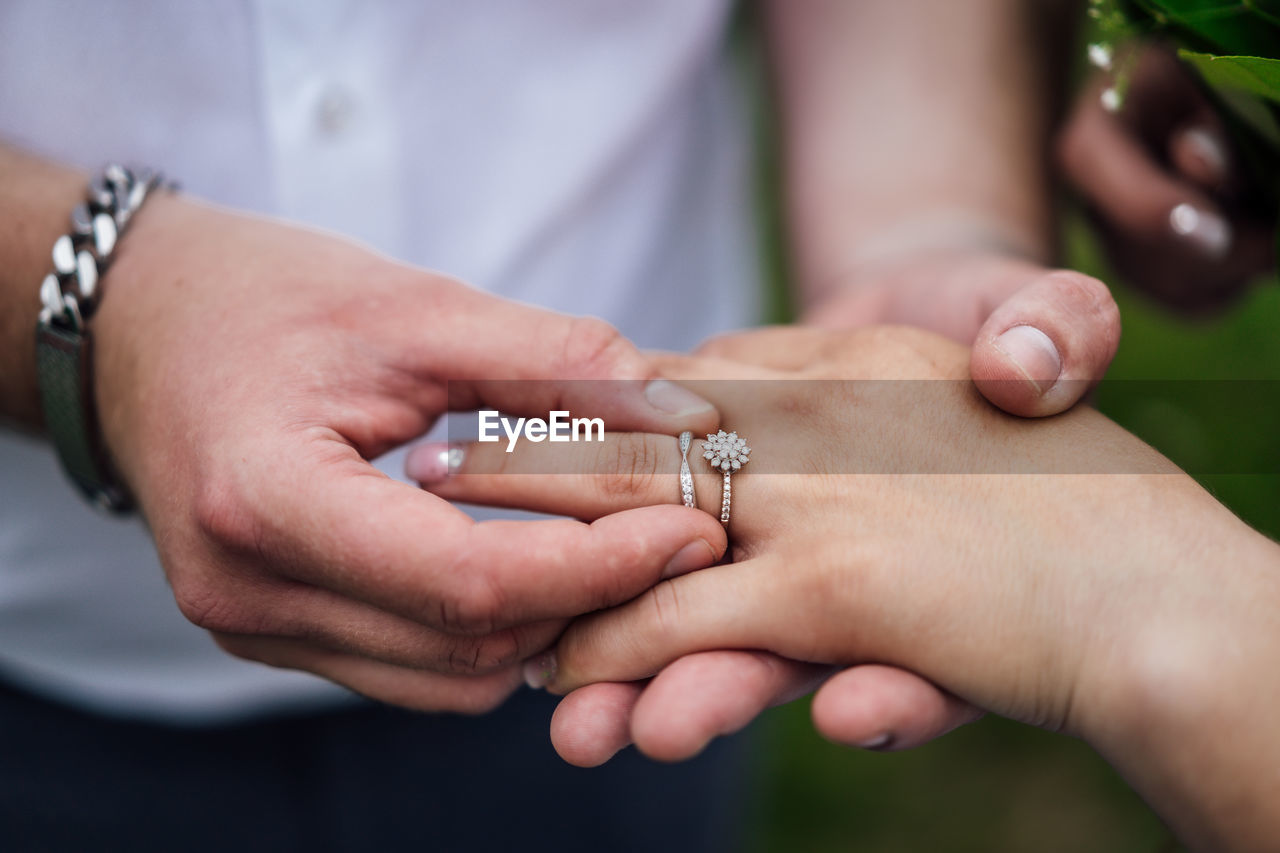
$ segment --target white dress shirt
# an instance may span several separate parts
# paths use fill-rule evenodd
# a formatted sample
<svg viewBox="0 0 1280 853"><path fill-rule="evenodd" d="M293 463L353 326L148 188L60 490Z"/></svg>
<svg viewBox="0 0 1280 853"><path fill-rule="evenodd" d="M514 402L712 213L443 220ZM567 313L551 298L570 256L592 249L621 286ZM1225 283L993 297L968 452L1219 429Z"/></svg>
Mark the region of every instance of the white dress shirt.
<svg viewBox="0 0 1280 853"><path fill-rule="evenodd" d="M232 206L276 214L357 238L398 259L449 273L498 294L564 311L606 317L640 345L685 349L714 332L755 322L760 300L753 242L747 129L724 48L729 0L410 0L375 3L346 0L121 0L6 0L0 7L0 140L89 169L114 159L151 165L180 180L186 192ZM201 722L323 706L347 695L323 680L232 659L179 615L142 524L99 517L71 490L47 445L0 432L0 679L94 710L141 718ZM398 477L402 458L395 453L378 464Z"/></svg>

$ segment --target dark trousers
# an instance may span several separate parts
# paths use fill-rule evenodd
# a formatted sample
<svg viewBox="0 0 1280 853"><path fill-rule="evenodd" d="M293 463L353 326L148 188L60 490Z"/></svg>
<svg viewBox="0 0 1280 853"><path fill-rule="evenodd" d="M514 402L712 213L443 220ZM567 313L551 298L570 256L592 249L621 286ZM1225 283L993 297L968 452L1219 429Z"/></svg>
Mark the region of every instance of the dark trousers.
<svg viewBox="0 0 1280 853"><path fill-rule="evenodd" d="M164 851L273 852L394 851L592 851L732 851L741 847L738 835L744 768L742 740L719 741L698 759L679 766L659 766L628 749L603 768L584 770L565 765L552 751L547 731L552 699L523 691L496 713L482 718L416 714L371 704L344 711L217 728L177 728L108 719L72 710L0 685L0 851L7 853L92 853Z"/></svg>

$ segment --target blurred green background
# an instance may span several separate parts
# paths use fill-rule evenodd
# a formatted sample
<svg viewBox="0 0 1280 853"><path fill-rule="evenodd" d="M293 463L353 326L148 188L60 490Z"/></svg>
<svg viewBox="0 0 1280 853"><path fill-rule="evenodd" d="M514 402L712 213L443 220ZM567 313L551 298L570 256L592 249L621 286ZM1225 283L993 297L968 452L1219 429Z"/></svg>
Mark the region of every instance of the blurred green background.
<svg viewBox="0 0 1280 853"><path fill-rule="evenodd" d="M889 754L869 753L828 744L813 732L806 700L766 713L753 730L760 747L749 836L752 851L819 853L830 851L1019 851L1160 852L1182 850L1165 827L1113 771L1085 743L990 716L915 751ZM1111 283L1122 311L1124 330L1120 351L1094 402L1104 412L1176 460L1191 462L1196 472L1234 471L1275 472L1280 440L1280 406L1255 398L1280 386L1234 380L1280 380L1280 290L1273 281L1260 282L1247 297L1221 316L1191 319L1173 315L1131 291L1108 270L1081 214L1064 202L1063 241L1066 264ZM1273 537L1280 537L1280 475L1273 473L1200 473L1199 480L1246 521ZM767 110L761 107L759 123L761 143L762 245L770 275L773 319L787 317L778 229L776 166ZM1179 389L1172 402L1165 392L1174 384Z"/></svg>

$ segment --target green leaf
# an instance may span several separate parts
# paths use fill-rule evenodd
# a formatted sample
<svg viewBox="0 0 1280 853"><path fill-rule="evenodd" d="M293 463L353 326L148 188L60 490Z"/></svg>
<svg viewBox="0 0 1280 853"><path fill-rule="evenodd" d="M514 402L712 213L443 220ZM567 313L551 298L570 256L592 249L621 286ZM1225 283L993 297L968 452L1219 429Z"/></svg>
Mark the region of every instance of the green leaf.
<svg viewBox="0 0 1280 853"><path fill-rule="evenodd" d="M1280 149L1280 127L1272 105L1280 104L1280 59L1249 56L1217 56L1180 49L1179 56L1191 64L1206 82L1239 117L1247 123L1274 147Z"/></svg>
<svg viewBox="0 0 1280 853"><path fill-rule="evenodd" d="M1172 0L1136 0L1137 5L1157 22L1175 29L1192 45L1214 53L1238 55L1280 56L1280 0Z"/></svg>
<svg viewBox="0 0 1280 853"><path fill-rule="evenodd" d="M1280 59L1251 56L1220 56L1180 49L1179 56L1193 65L1210 85L1216 88L1222 88L1243 90L1271 101L1280 103Z"/></svg>

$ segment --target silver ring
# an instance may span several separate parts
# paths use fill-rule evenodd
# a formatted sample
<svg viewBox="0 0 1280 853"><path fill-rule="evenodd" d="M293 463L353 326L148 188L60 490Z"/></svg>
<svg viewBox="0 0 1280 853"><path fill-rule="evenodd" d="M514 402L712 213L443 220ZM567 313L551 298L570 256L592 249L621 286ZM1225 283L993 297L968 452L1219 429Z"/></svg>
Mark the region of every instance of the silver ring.
<svg viewBox="0 0 1280 853"><path fill-rule="evenodd" d="M703 444L703 456L714 470L720 471L723 475L722 501L720 521L727 526L730 518L731 502L731 474L740 470L749 460L751 449L737 433L721 430L715 434L708 434Z"/></svg>
<svg viewBox="0 0 1280 853"><path fill-rule="evenodd" d="M686 508L697 508L694 494L694 486L688 459L688 454L692 437L692 431L685 431L679 435L679 444L682 455L682 459L679 478L683 503Z"/></svg>

